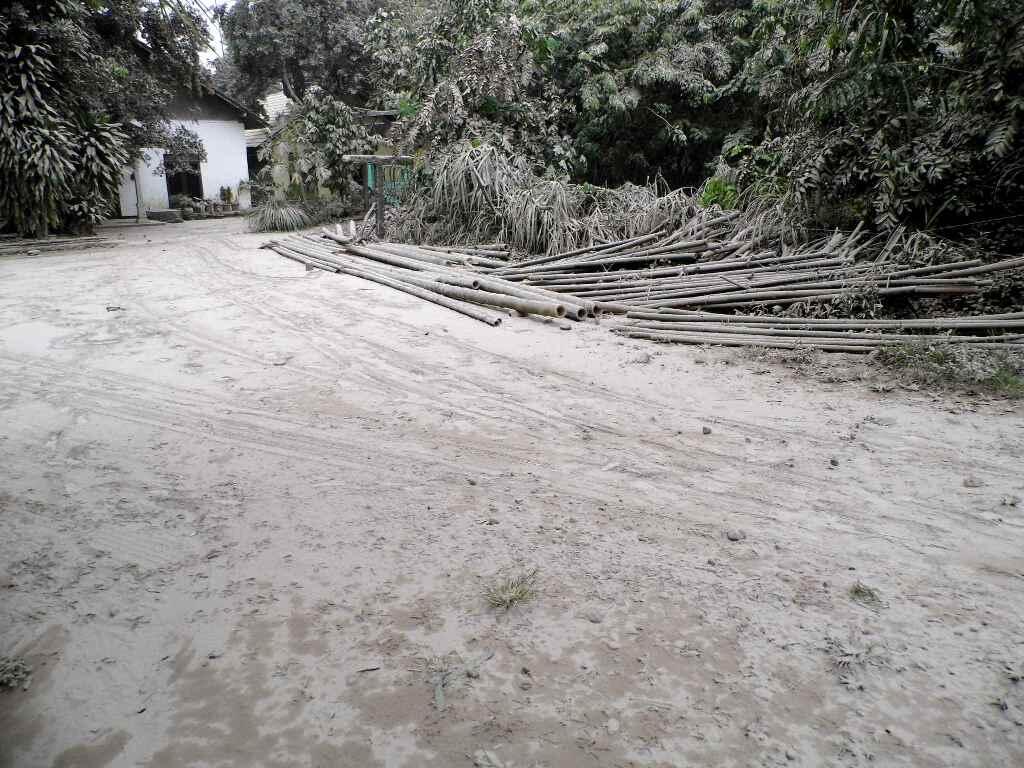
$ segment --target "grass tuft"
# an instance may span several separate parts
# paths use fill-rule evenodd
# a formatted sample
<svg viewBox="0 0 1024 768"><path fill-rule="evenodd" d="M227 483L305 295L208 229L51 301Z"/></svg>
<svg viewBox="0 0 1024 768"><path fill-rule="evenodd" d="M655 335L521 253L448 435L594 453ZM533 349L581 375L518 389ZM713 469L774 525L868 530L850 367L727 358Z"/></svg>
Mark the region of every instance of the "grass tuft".
<svg viewBox="0 0 1024 768"><path fill-rule="evenodd" d="M883 348L876 353L876 360L884 367L898 374L905 382L936 387L973 388L1012 398L1024 398L1024 355L1000 349L986 349L983 345L910 342Z"/></svg>
<svg viewBox="0 0 1024 768"><path fill-rule="evenodd" d="M31 668L22 660L0 655L0 689L7 688L13 689L23 685L28 679L31 673Z"/></svg>
<svg viewBox="0 0 1024 768"><path fill-rule="evenodd" d="M250 230L256 232L289 231L299 230L312 225L312 218L299 206L283 200L271 199L254 209L247 216L247 223Z"/></svg>
<svg viewBox="0 0 1024 768"><path fill-rule="evenodd" d="M878 591L866 585L859 580L849 589L849 594L852 599L876 611L883 606L883 602Z"/></svg>
<svg viewBox="0 0 1024 768"><path fill-rule="evenodd" d="M516 605L533 599L536 595L537 569L531 571L504 577L486 588L484 595L490 607L507 611Z"/></svg>

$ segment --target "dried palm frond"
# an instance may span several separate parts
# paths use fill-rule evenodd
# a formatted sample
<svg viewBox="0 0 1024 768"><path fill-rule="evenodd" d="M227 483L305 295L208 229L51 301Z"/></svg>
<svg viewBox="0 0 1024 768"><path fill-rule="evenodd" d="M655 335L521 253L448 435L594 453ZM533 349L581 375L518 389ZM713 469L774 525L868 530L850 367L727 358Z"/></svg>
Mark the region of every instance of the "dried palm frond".
<svg viewBox="0 0 1024 768"><path fill-rule="evenodd" d="M301 207L294 205L283 200L271 199L265 203L253 209L247 216L247 223L250 230L255 232L292 231L304 228L312 225L312 220Z"/></svg>
<svg viewBox="0 0 1024 768"><path fill-rule="evenodd" d="M500 213L502 224L500 235L502 240L527 252L558 252L575 248L580 240L581 233L580 218L582 213L576 187L557 181L542 181L532 186L517 190L504 200Z"/></svg>
<svg viewBox="0 0 1024 768"><path fill-rule="evenodd" d="M538 176L504 144L469 139L447 147L432 157L428 185L412 191L397 210L388 214L387 238L411 242L451 244L499 239L526 253L558 253L603 241L622 240L662 230L667 234L724 239L738 238L753 244L767 238L779 217L775 208L754 208L749 215L701 204L697 189L670 190L661 178L644 185L629 184L613 189Z"/></svg>

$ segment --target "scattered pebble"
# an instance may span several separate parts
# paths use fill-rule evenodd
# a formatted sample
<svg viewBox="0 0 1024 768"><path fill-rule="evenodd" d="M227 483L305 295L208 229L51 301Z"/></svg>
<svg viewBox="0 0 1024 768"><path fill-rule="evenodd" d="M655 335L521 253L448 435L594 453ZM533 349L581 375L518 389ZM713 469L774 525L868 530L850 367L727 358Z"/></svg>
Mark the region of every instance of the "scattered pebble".
<svg viewBox="0 0 1024 768"><path fill-rule="evenodd" d="M726 532L726 536L729 541L737 542L746 539L746 534L742 530L736 529L732 529Z"/></svg>
<svg viewBox="0 0 1024 768"><path fill-rule="evenodd" d="M839 465L839 461L837 458L833 457L831 458L830 459L830 465L833 467L838 467Z"/></svg>
<svg viewBox="0 0 1024 768"><path fill-rule="evenodd" d="M595 610L596 611L590 611L585 614L586 619L592 623L598 624L603 622L604 617L601 613Z"/></svg>
<svg viewBox="0 0 1024 768"><path fill-rule="evenodd" d="M708 426L703 426L702 428L702 432L704 435L708 435L712 434L712 429Z"/></svg>
<svg viewBox="0 0 1024 768"><path fill-rule="evenodd" d="M963 479L963 486L966 488L979 488L983 486L984 482L979 478L975 476L968 476Z"/></svg>
<svg viewBox="0 0 1024 768"><path fill-rule="evenodd" d="M620 724L618 720L613 718L607 722L606 727L609 733L613 734L618 732L620 728Z"/></svg>

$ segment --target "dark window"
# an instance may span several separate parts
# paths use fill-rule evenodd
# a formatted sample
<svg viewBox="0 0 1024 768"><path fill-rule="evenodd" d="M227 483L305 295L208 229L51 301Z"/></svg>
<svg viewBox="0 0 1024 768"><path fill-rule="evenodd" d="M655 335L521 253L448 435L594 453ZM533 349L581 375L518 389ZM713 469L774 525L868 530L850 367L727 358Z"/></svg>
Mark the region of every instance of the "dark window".
<svg viewBox="0 0 1024 768"><path fill-rule="evenodd" d="M204 197L199 165L199 161L168 163L165 159L165 164L177 170L166 172L167 189L169 198L178 194L183 194L193 198L203 199Z"/></svg>

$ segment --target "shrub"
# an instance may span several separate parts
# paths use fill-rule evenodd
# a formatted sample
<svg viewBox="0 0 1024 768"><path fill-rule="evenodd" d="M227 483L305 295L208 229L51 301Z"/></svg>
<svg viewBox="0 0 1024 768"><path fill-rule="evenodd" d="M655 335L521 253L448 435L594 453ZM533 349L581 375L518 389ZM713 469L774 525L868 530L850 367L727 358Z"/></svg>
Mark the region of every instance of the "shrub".
<svg viewBox="0 0 1024 768"><path fill-rule="evenodd" d="M706 182L700 194L700 202L705 208L716 204L723 209L735 209L738 201L738 192L734 184L729 183L722 179L714 177Z"/></svg>
<svg viewBox="0 0 1024 768"><path fill-rule="evenodd" d="M905 344L883 347L876 354L877 361L883 366L897 373L904 381L931 386L975 387L1014 398L1024 397L1024 355L1001 349L988 349L981 345L948 343L923 343L910 340Z"/></svg>
<svg viewBox="0 0 1024 768"><path fill-rule="evenodd" d="M272 198L252 209L247 216L247 223L250 230L257 232L292 231L311 226L313 222L301 206Z"/></svg>

